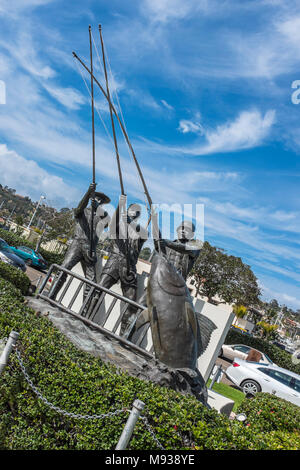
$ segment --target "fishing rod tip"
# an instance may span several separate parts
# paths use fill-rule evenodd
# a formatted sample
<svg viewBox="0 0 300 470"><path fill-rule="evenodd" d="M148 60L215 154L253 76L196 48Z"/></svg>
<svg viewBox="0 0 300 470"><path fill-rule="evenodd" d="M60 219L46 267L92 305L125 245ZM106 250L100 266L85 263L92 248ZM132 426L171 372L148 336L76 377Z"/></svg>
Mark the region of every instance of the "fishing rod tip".
<svg viewBox="0 0 300 470"><path fill-rule="evenodd" d="M91 25L89 25L89 31L91 31Z"/></svg>

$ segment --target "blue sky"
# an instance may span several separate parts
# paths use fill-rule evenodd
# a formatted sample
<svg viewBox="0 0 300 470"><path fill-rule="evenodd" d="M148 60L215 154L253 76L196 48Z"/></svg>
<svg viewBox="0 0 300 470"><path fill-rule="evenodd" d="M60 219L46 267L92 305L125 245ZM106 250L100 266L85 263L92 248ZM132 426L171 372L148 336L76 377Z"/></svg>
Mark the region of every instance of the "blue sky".
<svg viewBox="0 0 300 470"><path fill-rule="evenodd" d="M43 193L52 205L74 207L91 180L91 138L90 99L72 54L73 49L88 63L88 24L92 25L94 38L100 54L98 24L102 24L105 44L114 78L111 88L117 91L130 137L155 203L205 204L205 239L237 256L250 265L257 276L266 299L273 298L296 309L300 308L300 206L299 202L300 152L300 106L292 103L292 82L300 79L300 6L298 1L268 0L190 0L186 2L179 0L86 1L36 0L0 0L0 79L6 84L6 104L0 104L0 181L37 201ZM109 194L114 204L120 192L113 147L96 113L96 151L98 188ZM118 135L126 191L131 201L144 199L140 183L122 137ZM109 108L96 90L97 107L110 132ZM104 84L101 68L94 50L96 74Z"/></svg>

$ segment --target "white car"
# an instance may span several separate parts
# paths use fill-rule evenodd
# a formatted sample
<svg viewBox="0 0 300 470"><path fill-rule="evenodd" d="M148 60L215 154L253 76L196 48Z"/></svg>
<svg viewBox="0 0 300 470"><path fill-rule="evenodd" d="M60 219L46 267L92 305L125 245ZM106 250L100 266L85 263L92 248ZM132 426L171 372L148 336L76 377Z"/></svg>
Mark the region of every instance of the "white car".
<svg viewBox="0 0 300 470"><path fill-rule="evenodd" d="M267 364L248 362L241 359L235 358L232 365L226 370L226 376L246 394L254 395L259 391L273 394L288 401L300 406L300 376L297 374L286 369L281 368L272 364L267 365Z"/></svg>
<svg viewBox="0 0 300 470"><path fill-rule="evenodd" d="M269 357L265 354L249 346L241 344L227 345L223 344L223 345L220 352L220 357L224 357L224 358L232 361L236 357L241 359L246 360L250 351L253 350L260 353L261 355L260 363L270 364L274 364L273 363Z"/></svg>

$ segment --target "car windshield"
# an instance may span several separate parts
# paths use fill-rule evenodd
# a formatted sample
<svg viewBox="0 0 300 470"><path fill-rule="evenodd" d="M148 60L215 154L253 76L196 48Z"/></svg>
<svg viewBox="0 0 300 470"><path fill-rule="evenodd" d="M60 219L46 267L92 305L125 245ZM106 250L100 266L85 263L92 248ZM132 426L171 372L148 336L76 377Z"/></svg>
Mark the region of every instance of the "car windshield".
<svg viewBox="0 0 300 470"><path fill-rule="evenodd" d="M269 361L267 362L271 362L269 363L273 364L273 361L264 353L265 358Z"/></svg>
<svg viewBox="0 0 300 470"><path fill-rule="evenodd" d="M13 251L10 247L6 242L1 240L0 243L0 249L1 251L5 251L11 253L13 253Z"/></svg>

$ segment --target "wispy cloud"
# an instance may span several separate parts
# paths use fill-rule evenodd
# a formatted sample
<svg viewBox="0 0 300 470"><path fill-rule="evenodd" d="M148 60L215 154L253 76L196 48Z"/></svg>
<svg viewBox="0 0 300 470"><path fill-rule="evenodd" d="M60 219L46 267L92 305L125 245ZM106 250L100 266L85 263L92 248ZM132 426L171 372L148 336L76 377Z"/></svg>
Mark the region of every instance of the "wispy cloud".
<svg viewBox="0 0 300 470"><path fill-rule="evenodd" d="M197 113L194 120L181 119L179 122L178 130L182 133L184 134L189 133L193 133L199 135L204 135L205 133L203 126L200 122L200 113Z"/></svg>
<svg viewBox="0 0 300 470"><path fill-rule="evenodd" d="M191 150L200 154L206 154L220 152L227 152L247 149L255 147L262 144L269 133L275 121L275 110L269 110L263 115L257 110L241 112L236 120L220 125L214 130L205 132L205 136L207 141L206 145Z"/></svg>
<svg viewBox="0 0 300 470"><path fill-rule="evenodd" d="M156 152L161 152L166 154L179 153L183 155L207 155L215 153L222 153L235 152L257 147L264 144L271 132L273 126L276 121L276 114L275 110L269 110L264 115L258 110L242 111L235 120L225 122L214 129L208 129L203 125L198 122L187 120L181 120L178 130L185 134L189 133L200 134L202 141L192 144L178 146L167 144L162 144L144 139L144 142Z"/></svg>
<svg viewBox="0 0 300 470"><path fill-rule="evenodd" d="M48 92L51 95L60 103L68 108L72 110L78 110L81 106L87 102L87 99L79 92L75 89L71 88L65 88L53 86L49 85L49 86L45 85L45 88Z"/></svg>
<svg viewBox="0 0 300 470"><path fill-rule="evenodd" d="M166 101L167 100L162 99L161 102L165 108L169 110L169 111L173 111L174 109L175 108Z"/></svg>
<svg viewBox="0 0 300 470"><path fill-rule="evenodd" d="M38 200L41 194L46 194L48 198L58 205L67 205L71 203L75 200L80 197L79 191L72 186L65 183L62 178L46 171L39 166L35 161L26 159L14 151L8 149L6 145L0 144L1 183L10 187L16 188L22 194L28 195L34 200Z"/></svg>

